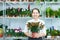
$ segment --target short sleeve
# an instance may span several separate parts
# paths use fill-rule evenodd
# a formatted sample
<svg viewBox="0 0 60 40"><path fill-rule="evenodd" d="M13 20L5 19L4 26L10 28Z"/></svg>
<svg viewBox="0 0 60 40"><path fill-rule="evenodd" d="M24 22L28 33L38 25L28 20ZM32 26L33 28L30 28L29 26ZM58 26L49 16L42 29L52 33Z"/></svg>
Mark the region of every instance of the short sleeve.
<svg viewBox="0 0 60 40"><path fill-rule="evenodd" d="M41 19L39 24L45 25L45 22L43 21Z"/></svg>
<svg viewBox="0 0 60 40"><path fill-rule="evenodd" d="M41 21L43 26L44 24L45 26L45 22L43 21Z"/></svg>
<svg viewBox="0 0 60 40"><path fill-rule="evenodd" d="M46 27L44 27L41 31L40 29L40 33L42 33L46 34Z"/></svg>
<svg viewBox="0 0 60 40"><path fill-rule="evenodd" d="M27 23L26 22L25 27L23 31L24 33L27 32L28 32L27 24L29 23Z"/></svg>

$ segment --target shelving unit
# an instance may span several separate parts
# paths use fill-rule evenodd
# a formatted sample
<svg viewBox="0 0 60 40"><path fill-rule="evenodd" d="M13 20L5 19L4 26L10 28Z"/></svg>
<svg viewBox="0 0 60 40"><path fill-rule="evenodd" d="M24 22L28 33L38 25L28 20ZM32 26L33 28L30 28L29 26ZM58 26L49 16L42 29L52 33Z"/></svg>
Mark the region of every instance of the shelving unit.
<svg viewBox="0 0 60 40"><path fill-rule="evenodd" d="M8 37L5 39L29 39L26 37Z"/></svg>
<svg viewBox="0 0 60 40"><path fill-rule="evenodd" d="M23 5L27 7L28 4L32 5L31 7L31 9L34 8L33 5L37 6L38 9L38 6L40 6L39 9L41 8L40 12L41 11L41 14L42 14L41 20L42 19L46 21L46 20L50 20L51 23L50 25L53 25L53 23L52 22L53 20L60 20L60 18L46 18L46 16L45 13L43 14L43 12L45 12L46 7L50 5L60 5L60 2L54 2L53 0L52 2L47 2L45 1L45 2L40 2L40 3L36 4L36 2L21 2L21 0L19 2L11 2L11 1L6 1L6 2L4 2L3 1L2 2L0 1L0 4L3 4L2 7L3 7L3 10L5 9L6 10L8 7L11 7L11 8L14 7L14 8L18 8L18 7L23 8ZM25 19L31 19L31 17L8 17L6 16L6 11L3 11L3 17L0 17L0 19L2 19L3 22L3 24L6 24L6 23L8 24L7 22L10 22L9 24L11 23L11 19L22 20L22 19L26 21ZM5 37L5 34L4 37L0 38L1 40L4 40L4 38L5 38L5 40L7 40L7 39L29 39L27 37ZM5 27L3 26L3 29L5 33ZM17 7L14 7L15 6L17 5ZM4 21L7 21L7 22ZM48 5L46 6L46 5ZM4 3L5 3L5 4ZM44 8L44 9L43 9ZM2 10L2 9L1 9ZM6 19L7 19L7 20ZM4 22L5 22L5 23ZM47 25L46 26L47 26Z"/></svg>

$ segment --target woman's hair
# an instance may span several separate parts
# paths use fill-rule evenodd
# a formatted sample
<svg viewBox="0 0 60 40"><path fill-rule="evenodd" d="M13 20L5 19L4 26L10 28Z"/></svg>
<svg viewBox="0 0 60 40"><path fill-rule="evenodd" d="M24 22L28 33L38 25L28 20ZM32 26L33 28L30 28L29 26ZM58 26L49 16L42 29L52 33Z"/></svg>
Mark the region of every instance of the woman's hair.
<svg viewBox="0 0 60 40"><path fill-rule="evenodd" d="M36 10L40 13L39 9L38 8L34 8L33 7L32 12L35 10Z"/></svg>

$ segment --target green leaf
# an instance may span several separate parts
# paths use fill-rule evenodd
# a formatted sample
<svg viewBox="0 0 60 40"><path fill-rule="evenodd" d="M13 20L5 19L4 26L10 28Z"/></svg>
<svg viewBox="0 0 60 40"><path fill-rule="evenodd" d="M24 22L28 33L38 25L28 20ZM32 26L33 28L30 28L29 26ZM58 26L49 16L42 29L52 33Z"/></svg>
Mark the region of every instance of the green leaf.
<svg viewBox="0 0 60 40"><path fill-rule="evenodd" d="M3 16L3 10L0 11L0 16Z"/></svg>

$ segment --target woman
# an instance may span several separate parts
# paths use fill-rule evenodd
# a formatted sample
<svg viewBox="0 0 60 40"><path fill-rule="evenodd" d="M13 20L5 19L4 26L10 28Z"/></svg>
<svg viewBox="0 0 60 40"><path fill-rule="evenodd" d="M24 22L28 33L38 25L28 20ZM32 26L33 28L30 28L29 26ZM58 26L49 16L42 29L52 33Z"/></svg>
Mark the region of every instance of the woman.
<svg viewBox="0 0 60 40"><path fill-rule="evenodd" d="M35 8L33 9L32 10L32 18L34 19L27 21L24 31L25 35L29 37L28 40L42 40L42 37L45 36L46 36L46 30L45 26L42 28L43 29L38 32L40 33L36 33L33 39L30 29L29 31L27 26L28 22L40 22L40 25L42 22L42 25L45 25L45 22L39 19L39 15L40 13L39 9Z"/></svg>

